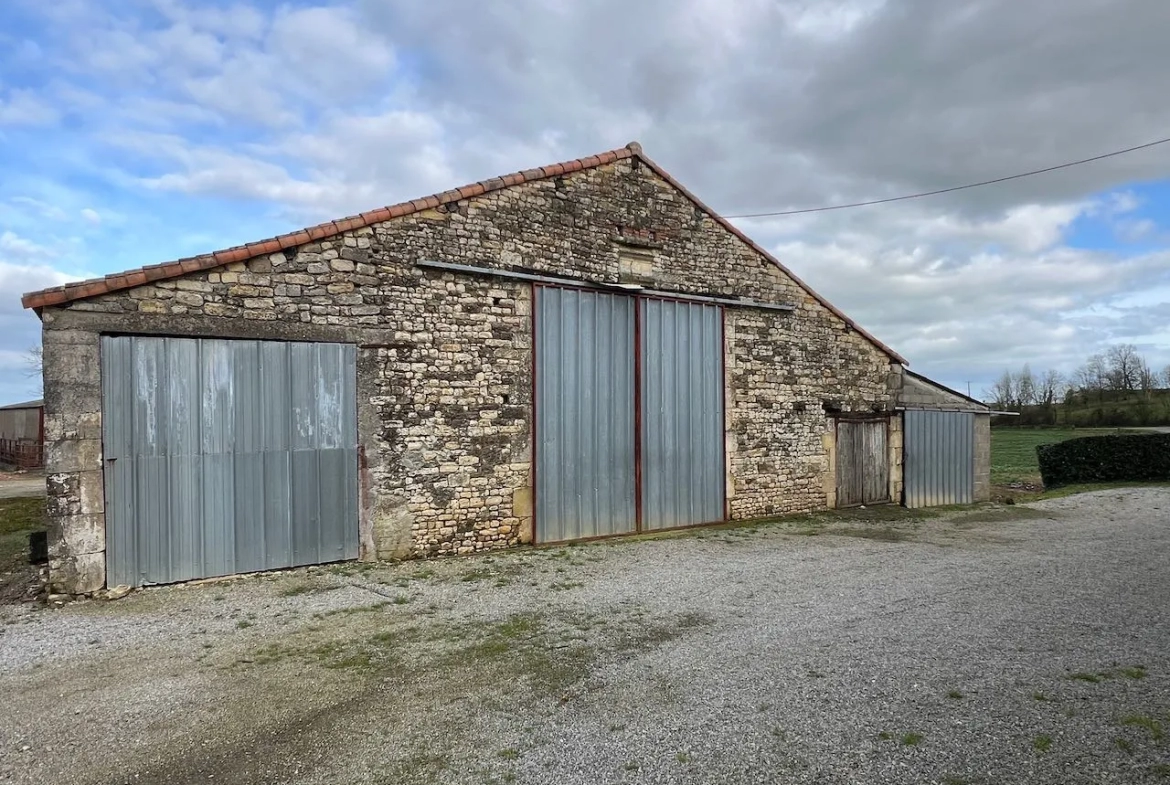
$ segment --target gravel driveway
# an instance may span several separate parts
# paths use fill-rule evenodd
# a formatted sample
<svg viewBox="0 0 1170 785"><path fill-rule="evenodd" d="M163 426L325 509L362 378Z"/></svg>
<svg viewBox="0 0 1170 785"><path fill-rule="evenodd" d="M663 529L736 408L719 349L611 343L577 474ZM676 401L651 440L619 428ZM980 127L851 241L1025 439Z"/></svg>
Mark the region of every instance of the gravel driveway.
<svg viewBox="0 0 1170 785"><path fill-rule="evenodd" d="M0 607L0 781L27 783L772 783L1132 783L1170 780L1170 624L1170 490L1127 488L1020 506L951 513L939 520L867 510L862 521L833 516L658 539L366 568L352 565L137 592L117 602L87 601L56 609Z"/></svg>

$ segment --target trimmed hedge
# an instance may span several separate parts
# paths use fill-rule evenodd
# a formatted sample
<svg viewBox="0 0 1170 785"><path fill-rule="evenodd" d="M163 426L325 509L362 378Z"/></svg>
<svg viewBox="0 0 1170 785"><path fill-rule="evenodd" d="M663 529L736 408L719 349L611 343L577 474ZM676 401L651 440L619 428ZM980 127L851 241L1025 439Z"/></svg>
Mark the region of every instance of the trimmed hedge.
<svg viewBox="0 0 1170 785"><path fill-rule="evenodd" d="M1159 481L1170 480L1170 434L1154 433L1150 434L1115 434L1077 438L1036 447L1043 484L1048 488L1079 483L1131 481Z"/></svg>

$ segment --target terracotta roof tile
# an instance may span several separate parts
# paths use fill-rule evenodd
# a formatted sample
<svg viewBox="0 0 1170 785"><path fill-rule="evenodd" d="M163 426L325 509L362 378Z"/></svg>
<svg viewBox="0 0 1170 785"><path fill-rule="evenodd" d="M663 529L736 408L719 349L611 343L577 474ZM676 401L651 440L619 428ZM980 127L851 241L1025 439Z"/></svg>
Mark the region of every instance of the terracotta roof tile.
<svg viewBox="0 0 1170 785"><path fill-rule="evenodd" d="M812 297L896 361L907 364L902 357L879 341L806 285L774 257L724 218L713 211L663 169L644 155L640 144L632 142L625 147L578 159L505 175L411 201L379 208L354 216L288 233L277 237L174 262L150 266L101 278L33 292L23 295L23 307L37 309L134 287L145 282L177 277L186 273L241 261L335 236L341 233L516 185L580 171L629 158L636 157L690 200L694 205L778 267Z"/></svg>

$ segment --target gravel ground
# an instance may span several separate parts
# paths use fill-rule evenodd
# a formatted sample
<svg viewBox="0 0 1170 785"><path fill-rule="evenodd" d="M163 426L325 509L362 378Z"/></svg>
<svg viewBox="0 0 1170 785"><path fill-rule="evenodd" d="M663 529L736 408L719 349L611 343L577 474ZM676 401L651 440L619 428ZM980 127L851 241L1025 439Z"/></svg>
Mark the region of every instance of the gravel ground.
<svg viewBox="0 0 1170 785"><path fill-rule="evenodd" d="M1012 507L986 507L929 519L887 509L663 538L368 568L351 564L136 592L119 601L0 608L0 781L36 783L761 783L1125 783L1170 781L1170 656L1169 489L1125 489Z"/></svg>

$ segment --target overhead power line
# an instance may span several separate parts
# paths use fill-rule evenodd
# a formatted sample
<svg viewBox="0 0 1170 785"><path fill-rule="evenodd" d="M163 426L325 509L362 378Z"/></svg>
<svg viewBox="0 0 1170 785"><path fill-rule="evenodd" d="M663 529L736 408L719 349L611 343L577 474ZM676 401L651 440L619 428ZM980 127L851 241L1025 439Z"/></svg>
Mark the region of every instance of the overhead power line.
<svg viewBox="0 0 1170 785"><path fill-rule="evenodd" d="M728 218L752 218L782 216L839 210L894 202L921 198L985 186L1019 179L1077 166L1145 149L1170 142L1169 137L1132 147L1040 169L978 182L929 191L866 201L792 210L732 215L724 216Z"/></svg>

